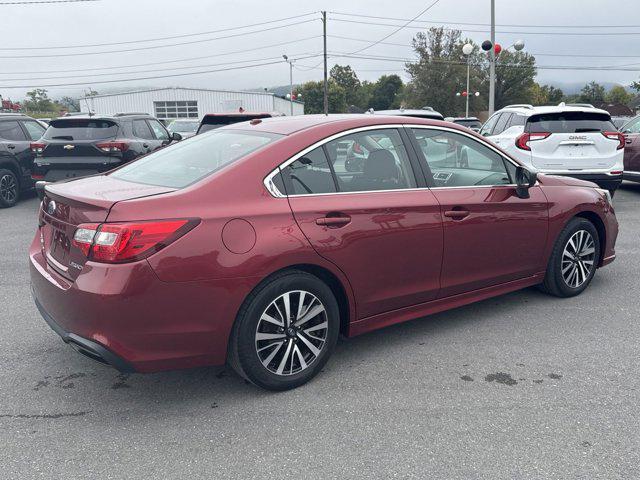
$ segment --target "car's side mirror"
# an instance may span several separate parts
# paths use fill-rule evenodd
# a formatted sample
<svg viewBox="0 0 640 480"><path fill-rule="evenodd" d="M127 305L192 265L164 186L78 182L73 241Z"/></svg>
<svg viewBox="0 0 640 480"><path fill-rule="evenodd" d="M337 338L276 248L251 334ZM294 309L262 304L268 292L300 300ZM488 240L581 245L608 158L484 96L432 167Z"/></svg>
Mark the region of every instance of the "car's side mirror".
<svg viewBox="0 0 640 480"><path fill-rule="evenodd" d="M177 132L173 132L171 135L171 139L174 141L181 141L182 139L183 138L181 134Z"/></svg>
<svg viewBox="0 0 640 480"><path fill-rule="evenodd" d="M516 179L516 193L519 198L529 198L529 189L534 186L537 180L537 176L536 172L531 171L522 166L517 166L515 175Z"/></svg>

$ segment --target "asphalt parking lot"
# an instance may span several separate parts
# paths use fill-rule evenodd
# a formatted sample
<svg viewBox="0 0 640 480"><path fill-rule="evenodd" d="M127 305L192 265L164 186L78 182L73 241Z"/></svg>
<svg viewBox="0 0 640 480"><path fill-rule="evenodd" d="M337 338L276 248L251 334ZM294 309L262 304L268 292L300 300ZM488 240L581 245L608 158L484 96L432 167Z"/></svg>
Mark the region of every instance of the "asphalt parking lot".
<svg viewBox="0 0 640 480"><path fill-rule="evenodd" d="M38 315L30 296L26 251L35 229L38 201L34 197L0 213L0 469L2 478L436 478L440 479L509 478L638 478L640 438L638 354L639 346L638 299L640 295L640 185L625 184L614 200L621 227L615 263L598 272L590 288L580 297L560 301L530 289L341 342L322 375L297 390L271 394L247 384L228 369L215 368L147 375L123 375L80 356L61 342Z"/></svg>

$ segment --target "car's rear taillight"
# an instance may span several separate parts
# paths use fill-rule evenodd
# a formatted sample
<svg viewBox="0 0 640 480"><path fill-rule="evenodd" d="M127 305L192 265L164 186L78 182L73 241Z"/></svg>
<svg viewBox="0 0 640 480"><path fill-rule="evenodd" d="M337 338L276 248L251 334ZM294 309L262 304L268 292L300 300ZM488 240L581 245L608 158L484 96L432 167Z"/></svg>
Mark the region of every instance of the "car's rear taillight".
<svg viewBox="0 0 640 480"><path fill-rule="evenodd" d="M520 149L530 151L531 149L528 142L535 141L545 139L552 134L548 132L537 132L535 133L524 133L517 137L515 143L516 147Z"/></svg>
<svg viewBox="0 0 640 480"><path fill-rule="evenodd" d="M196 219L174 219L168 220L95 224L82 224L77 227L73 240L73 245L80 249L86 257L93 261L107 263L122 263L136 261L147 257L157 252L182 236L192 229L200 222Z"/></svg>
<svg viewBox="0 0 640 480"><path fill-rule="evenodd" d="M33 153L38 154L42 154L45 148L46 148L46 144L37 142L34 142L30 143L30 148Z"/></svg>
<svg viewBox="0 0 640 480"><path fill-rule="evenodd" d="M625 145L625 138L623 134L619 132L602 132L603 135L607 138L611 140L614 140L619 142L617 147L615 148L618 149L623 149Z"/></svg>
<svg viewBox="0 0 640 480"><path fill-rule="evenodd" d="M105 142L100 142L95 145L102 151L106 153L120 153L125 151L129 148L129 144L127 142L119 141L109 141Z"/></svg>

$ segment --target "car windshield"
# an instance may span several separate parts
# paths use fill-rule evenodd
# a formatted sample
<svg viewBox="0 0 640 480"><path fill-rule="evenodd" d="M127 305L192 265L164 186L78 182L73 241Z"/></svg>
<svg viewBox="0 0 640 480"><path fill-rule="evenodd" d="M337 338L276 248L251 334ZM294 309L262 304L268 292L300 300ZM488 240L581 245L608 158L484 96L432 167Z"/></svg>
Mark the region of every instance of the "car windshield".
<svg viewBox="0 0 640 480"><path fill-rule="evenodd" d="M191 122L186 122L182 121L180 122L174 122L170 124L168 128L173 132L184 133L188 133L195 132L199 126L199 122L195 121Z"/></svg>
<svg viewBox="0 0 640 480"><path fill-rule="evenodd" d="M80 141L78 140L101 140L113 138L117 135L118 125L114 122L109 120L95 119L79 119L60 119L51 121L43 137L44 139L49 140Z"/></svg>
<svg viewBox="0 0 640 480"><path fill-rule="evenodd" d="M177 188L182 188L203 178L281 137L281 135L259 132L248 132L237 130L223 130L194 137L187 142L181 142L150 154L119 169L110 174L115 178L138 183Z"/></svg>
<svg viewBox="0 0 640 480"><path fill-rule="evenodd" d="M558 112L554 113L532 115L527 122L527 127L529 132L538 133L546 132L551 133L582 133L612 131L616 130L608 114L595 112Z"/></svg>

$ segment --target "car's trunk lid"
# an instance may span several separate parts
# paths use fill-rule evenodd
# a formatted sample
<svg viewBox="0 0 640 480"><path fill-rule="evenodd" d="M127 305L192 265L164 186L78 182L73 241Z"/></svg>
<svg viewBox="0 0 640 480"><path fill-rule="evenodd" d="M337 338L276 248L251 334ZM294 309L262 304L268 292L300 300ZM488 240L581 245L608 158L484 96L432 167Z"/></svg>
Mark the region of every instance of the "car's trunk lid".
<svg viewBox="0 0 640 480"><path fill-rule="evenodd" d="M90 223L98 224L105 221L112 206L120 201L172 192L174 188L138 184L115 179L108 176L95 176L72 181L47 185L41 208L39 225L42 251L49 265L60 274L72 280L78 276L87 259L81 250L73 244L73 238L78 225Z"/></svg>

